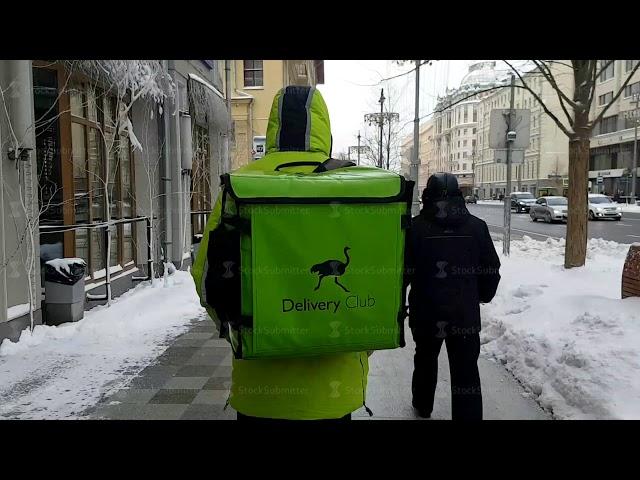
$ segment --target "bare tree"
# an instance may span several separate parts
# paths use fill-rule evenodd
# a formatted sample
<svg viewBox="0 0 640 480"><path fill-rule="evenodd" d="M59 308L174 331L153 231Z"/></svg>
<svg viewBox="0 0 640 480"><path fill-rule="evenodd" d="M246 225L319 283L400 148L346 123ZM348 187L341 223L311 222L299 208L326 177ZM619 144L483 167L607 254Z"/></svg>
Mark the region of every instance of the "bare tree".
<svg viewBox="0 0 640 480"><path fill-rule="evenodd" d="M572 60L566 61L544 60L532 60L536 73L546 81L555 93L562 111L561 115L556 115L550 107L551 99L543 100L538 89L532 87L527 74L521 68L517 67L510 61L504 61L517 75L523 87L529 91L545 112L569 139L569 179L567 235L565 250L565 268L582 267L586 260L588 209L587 204L590 138L595 127L621 95L640 66L640 62L636 63L613 96L602 108L598 114L590 116L591 109L595 94L597 79L615 65L615 60ZM558 80L560 75L570 75L572 80L567 87L563 87Z"/></svg>

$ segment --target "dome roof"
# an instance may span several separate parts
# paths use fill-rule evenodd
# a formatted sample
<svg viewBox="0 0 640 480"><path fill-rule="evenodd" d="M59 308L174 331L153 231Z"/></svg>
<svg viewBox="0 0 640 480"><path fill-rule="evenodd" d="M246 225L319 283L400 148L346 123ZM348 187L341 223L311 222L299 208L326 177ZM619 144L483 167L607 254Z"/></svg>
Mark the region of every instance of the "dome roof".
<svg viewBox="0 0 640 480"><path fill-rule="evenodd" d="M469 67L469 71L463 78L461 82L461 87L475 85L496 84L499 80L498 76L495 70L496 62L494 61L483 61L481 62L476 62Z"/></svg>

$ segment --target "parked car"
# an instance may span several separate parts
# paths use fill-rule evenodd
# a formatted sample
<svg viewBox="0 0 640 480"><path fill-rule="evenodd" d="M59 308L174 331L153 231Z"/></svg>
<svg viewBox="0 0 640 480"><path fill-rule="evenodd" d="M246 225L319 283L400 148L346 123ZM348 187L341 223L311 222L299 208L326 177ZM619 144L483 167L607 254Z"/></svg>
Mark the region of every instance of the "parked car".
<svg viewBox="0 0 640 480"><path fill-rule="evenodd" d="M618 221L622 219L622 209L618 204L613 202L609 197L602 194L588 194L588 207L589 209L588 214L589 220L593 220L605 218L611 218Z"/></svg>
<svg viewBox="0 0 640 480"><path fill-rule="evenodd" d="M476 196L472 195L469 195L465 197L465 203L470 203L477 204L477 200Z"/></svg>
<svg viewBox="0 0 640 480"><path fill-rule="evenodd" d="M559 196L546 196L537 199L530 207L530 216L533 222L542 219L548 223L552 223L555 221L566 221L567 217L567 209L568 203L567 198Z"/></svg>
<svg viewBox="0 0 640 480"><path fill-rule="evenodd" d="M535 197L529 192L515 192L510 195L511 201L511 209L516 211L516 213L524 213L529 212L531 205L535 203L536 201Z"/></svg>

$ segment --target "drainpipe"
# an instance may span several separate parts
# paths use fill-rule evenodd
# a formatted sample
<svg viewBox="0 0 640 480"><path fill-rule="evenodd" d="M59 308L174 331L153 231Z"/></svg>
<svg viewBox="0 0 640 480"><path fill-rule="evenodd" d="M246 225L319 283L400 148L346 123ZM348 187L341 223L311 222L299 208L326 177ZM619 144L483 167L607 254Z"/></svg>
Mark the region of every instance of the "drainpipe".
<svg viewBox="0 0 640 480"><path fill-rule="evenodd" d="M181 104L181 94L180 85L178 81L179 73L176 71L175 60L169 60L168 68L169 74L173 80L177 88L176 109L168 115L168 136L172 139L171 146L169 153L170 190L172 209L171 213L173 217L171 225L172 238L171 249L171 254L166 261L179 265L182 261L183 253L183 217L185 213L184 188L185 180L182 172L181 153L180 111L186 110L186 106Z"/></svg>
<svg viewBox="0 0 640 480"><path fill-rule="evenodd" d="M170 134L170 106L167 101L163 109L163 129L162 133L164 141L162 178L161 179L165 221L164 236L162 243L164 254L164 262L168 262L172 257L172 222L171 199L171 168L170 151L171 147ZM170 71L174 69L174 60L163 60L163 68L172 76ZM178 93L176 90L176 102Z"/></svg>
<svg viewBox="0 0 640 480"><path fill-rule="evenodd" d="M231 155L230 148L231 144L232 122L231 88L231 60L225 60L225 95L227 110L227 125L225 139L225 164L223 169L223 173L228 173L231 169Z"/></svg>
<svg viewBox="0 0 640 480"><path fill-rule="evenodd" d="M4 217L4 192L3 167L5 160L5 152L3 148L0 152L0 325L7 321L7 299L6 276L7 269L5 265L6 259L5 233L6 231ZM3 145L2 140L2 128L0 128L0 146ZM3 68L0 68L0 76L2 73ZM4 82L0 82L1 86Z"/></svg>

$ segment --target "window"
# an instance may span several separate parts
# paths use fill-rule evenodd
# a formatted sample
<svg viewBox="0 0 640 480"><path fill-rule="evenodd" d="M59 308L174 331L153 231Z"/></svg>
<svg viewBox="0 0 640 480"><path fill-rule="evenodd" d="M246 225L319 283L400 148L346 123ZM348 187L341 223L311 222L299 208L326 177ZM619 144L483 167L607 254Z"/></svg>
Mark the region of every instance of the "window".
<svg viewBox="0 0 640 480"><path fill-rule="evenodd" d="M631 97L636 94L640 93L640 82L636 82L632 84L628 84L625 88L624 97L626 98Z"/></svg>
<svg viewBox="0 0 640 480"><path fill-rule="evenodd" d="M474 105L473 112L473 122L477 122L477 109ZM474 128L474 132L475 134L475 130Z"/></svg>
<svg viewBox="0 0 640 480"><path fill-rule="evenodd" d="M244 60L244 87L259 87L264 86L263 79L263 60Z"/></svg>
<svg viewBox="0 0 640 480"><path fill-rule="evenodd" d="M462 168L463 170L467 170L467 163L464 163Z"/></svg>
<svg viewBox="0 0 640 480"><path fill-rule="evenodd" d="M71 121L71 143L73 170L75 224L104 222L108 217L112 220L131 218L135 215L135 202L133 174L134 170L129 139L126 134L117 135L115 128L116 122L116 109L120 107L115 99L89 83L76 83L70 89ZM85 259L94 278L100 278L105 268L107 236L104 229L80 229L75 231L75 256ZM132 224L119 224L112 230L109 266L125 266L135 261L135 236Z"/></svg>
<svg viewBox="0 0 640 480"><path fill-rule="evenodd" d="M464 151L463 154L463 158L466 158L467 156L467 151Z"/></svg>
<svg viewBox="0 0 640 480"><path fill-rule="evenodd" d="M464 123L467 123L468 121L468 108L466 107L464 107Z"/></svg>
<svg viewBox="0 0 640 480"><path fill-rule="evenodd" d="M598 68L602 70L600 74L599 81L603 82L614 77L614 71L615 61L609 60L600 60Z"/></svg>
<svg viewBox="0 0 640 480"><path fill-rule="evenodd" d="M475 136L476 132L476 128L473 128L472 130L472 134L474 134Z"/></svg>
<svg viewBox="0 0 640 480"><path fill-rule="evenodd" d="M638 62L638 60L626 60L625 63L625 72L628 72L632 70Z"/></svg>
<svg viewBox="0 0 640 480"><path fill-rule="evenodd" d="M464 135L467 135L467 128L465 128L463 132Z"/></svg>
<svg viewBox="0 0 640 480"><path fill-rule="evenodd" d="M600 129L600 134L615 132L617 129L617 123L618 115L611 115L613 116L606 117L601 120Z"/></svg>
<svg viewBox="0 0 640 480"><path fill-rule="evenodd" d="M193 133L193 161L191 179L192 185L191 189L192 195L191 206L192 212L207 212L211 211L210 155L210 151L209 136L207 130L199 125L195 125ZM207 217L203 214L194 214L192 217L192 235L203 233Z"/></svg>
<svg viewBox="0 0 640 480"><path fill-rule="evenodd" d="M467 139L463 140L463 146L466 147L467 145L467 140L465 140Z"/></svg>
<svg viewBox="0 0 640 480"><path fill-rule="evenodd" d="M610 91L598 97L598 106L603 106L609 104L613 99L613 91Z"/></svg>

